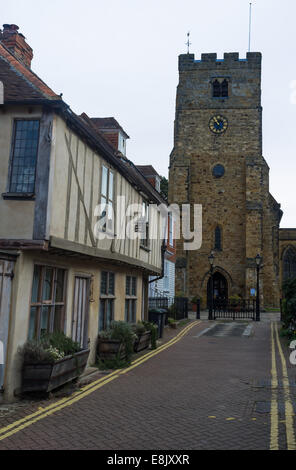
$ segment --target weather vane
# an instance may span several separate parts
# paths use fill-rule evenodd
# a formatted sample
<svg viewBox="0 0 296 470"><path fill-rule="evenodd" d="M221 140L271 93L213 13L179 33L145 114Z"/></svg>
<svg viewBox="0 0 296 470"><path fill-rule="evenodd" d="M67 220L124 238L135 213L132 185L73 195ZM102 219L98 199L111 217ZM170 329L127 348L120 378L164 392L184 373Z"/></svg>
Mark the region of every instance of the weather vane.
<svg viewBox="0 0 296 470"><path fill-rule="evenodd" d="M189 54L189 49L191 44L190 39L190 32L187 33L187 38L188 38L186 43L185 43L187 46L187 54Z"/></svg>

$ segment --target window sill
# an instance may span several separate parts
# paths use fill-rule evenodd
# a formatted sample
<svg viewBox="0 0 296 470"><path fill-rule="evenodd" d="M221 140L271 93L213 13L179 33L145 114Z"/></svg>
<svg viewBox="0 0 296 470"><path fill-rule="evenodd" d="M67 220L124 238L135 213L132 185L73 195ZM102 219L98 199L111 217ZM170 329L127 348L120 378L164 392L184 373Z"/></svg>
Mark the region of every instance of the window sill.
<svg viewBox="0 0 296 470"><path fill-rule="evenodd" d="M2 193L2 196L4 200L35 200L35 194L33 193Z"/></svg>
<svg viewBox="0 0 296 470"><path fill-rule="evenodd" d="M151 249L150 248L143 245L140 245L140 249L141 249L147 252L151 252Z"/></svg>

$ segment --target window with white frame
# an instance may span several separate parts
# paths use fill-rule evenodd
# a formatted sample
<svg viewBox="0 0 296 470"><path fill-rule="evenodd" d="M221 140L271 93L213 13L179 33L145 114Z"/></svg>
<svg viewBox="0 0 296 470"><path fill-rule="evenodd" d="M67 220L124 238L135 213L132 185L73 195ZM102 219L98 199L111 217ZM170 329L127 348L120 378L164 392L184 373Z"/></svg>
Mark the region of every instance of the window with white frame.
<svg viewBox="0 0 296 470"><path fill-rule="evenodd" d="M114 173L108 168L102 164L101 192L100 198L101 210L101 218L105 219L105 220L101 227L102 231L114 232Z"/></svg>
<svg viewBox="0 0 296 470"><path fill-rule="evenodd" d="M134 276L126 276L126 289L125 312L125 321L131 323L136 323L136 319L137 299L137 278Z"/></svg>
<svg viewBox="0 0 296 470"><path fill-rule="evenodd" d="M42 335L56 331L64 331L65 309L66 283L66 270L49 266L35 265L34 269L30 311L29 332L28 339L39 339Z"/></svg>
<svg viewBox="0 0 296 470"><path fill-rule="evenodd" d="M173 214L170 212L168 215L168 245L172 247L174 243L173 236Z"/></svg>
<svg viewBox="0 0 296 470"><path fill-rule="evenodd" d="M99 323L99 330L105 330L110 329L111 323L114 319L114 313L115 291L115 274L111 272L107 272L103 271L101 274L100 302Z"/></svg>
<svg viewBox="0 0 296 470"><path fill-rule="evenodd" d="M149 206L147 202L145 201L143 201L142 206L142 222L143 220L142 227L142 232L141 245L147 248L149 247Z"/></svg>
<svg viewBox="0 0 296 470"><path fill-rule="evenodd" d="M164 290L167 291L169 290L169 263L166 259L164 262Z"/></svg>

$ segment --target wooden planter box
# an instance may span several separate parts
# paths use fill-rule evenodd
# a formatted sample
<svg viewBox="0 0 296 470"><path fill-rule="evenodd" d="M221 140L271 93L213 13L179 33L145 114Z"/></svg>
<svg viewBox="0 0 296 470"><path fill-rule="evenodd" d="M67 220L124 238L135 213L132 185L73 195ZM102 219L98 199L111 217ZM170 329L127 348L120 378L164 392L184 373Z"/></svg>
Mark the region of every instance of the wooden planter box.
<svg viewBox="0 0 296 470"><path fill-rule="evenodd" d="M97 348L97 353L101 360L102 359L114 359L118 358L122 360L126 358L126 353L125 348L123 343L122 343L118 340L114 340L108 339L100 338L98 339Z"/></svg>
<svg viewBox="0 0 296 470"><path fill-rule="evenodd" d="M139 352L149 347L151 340L151 331L147 331L141 335L135 342L134 346L134 350L135 352Z"/></svg>
<svg viewBox="0 0 296 470"><path fill-rule="evenodd" d="M48 363L32 362L23 364L22 377L22 392L30 392L35 391L44 392L48 392L80 376L84 370L87 363L90 350L87 349L65 357L64 358L53 363Z"/></svg>

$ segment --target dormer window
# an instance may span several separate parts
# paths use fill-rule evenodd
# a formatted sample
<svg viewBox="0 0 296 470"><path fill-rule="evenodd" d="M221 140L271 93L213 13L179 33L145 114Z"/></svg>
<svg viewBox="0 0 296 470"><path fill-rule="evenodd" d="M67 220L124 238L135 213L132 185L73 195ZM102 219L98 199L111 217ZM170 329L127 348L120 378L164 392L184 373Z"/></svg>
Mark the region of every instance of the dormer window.
<svg viewBox="0 0 296 470"><path fill-rule="evenodd" d="M226 98L229 96L228 93L228 80L226 79L215 79L212 83L212 97L215 98Z"/></svg>

